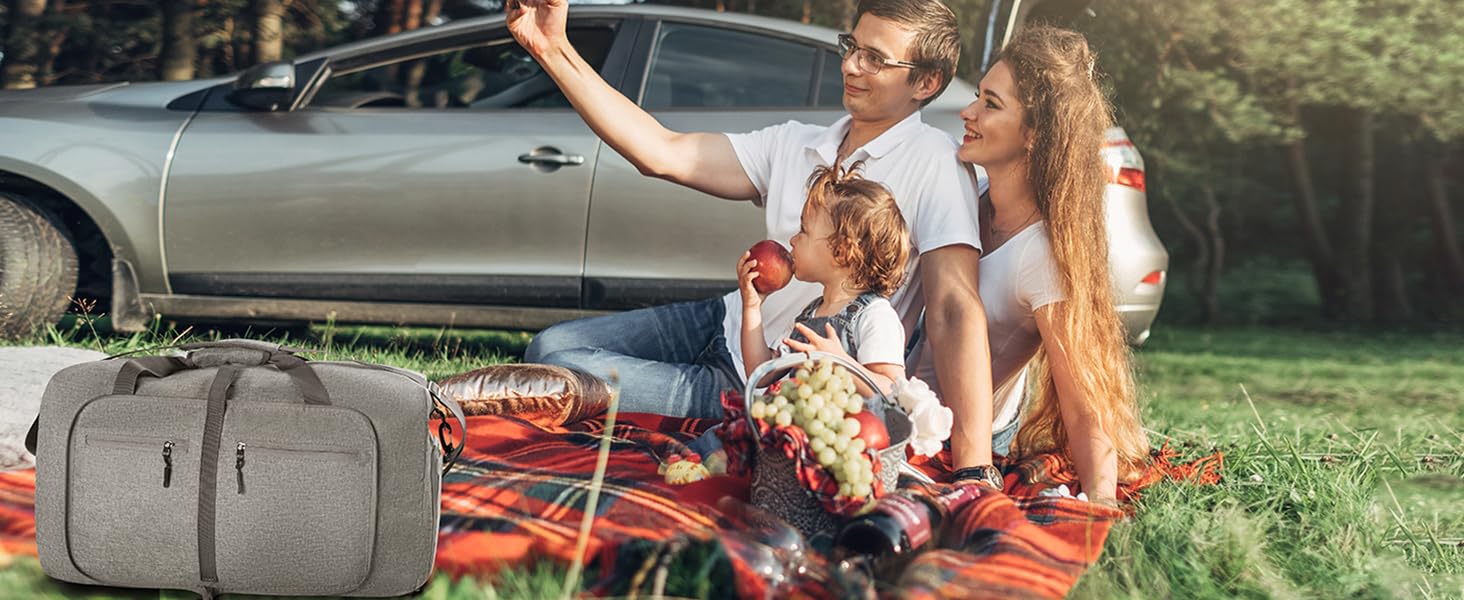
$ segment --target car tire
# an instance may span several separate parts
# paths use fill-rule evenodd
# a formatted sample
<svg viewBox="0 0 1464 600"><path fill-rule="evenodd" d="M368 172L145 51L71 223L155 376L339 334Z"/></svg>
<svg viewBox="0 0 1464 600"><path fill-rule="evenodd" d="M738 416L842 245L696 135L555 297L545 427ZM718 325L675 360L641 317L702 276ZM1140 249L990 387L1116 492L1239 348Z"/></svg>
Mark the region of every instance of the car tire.
<svg viewBox="0 0 1464 600"><path fill-rule="evenodd" d="M76 289L78 274L78 261L75 247L66 230L55 217L24 197L0 192L0 338L15 339L30 335L40 328L56 323L67 308Z"/></svg>

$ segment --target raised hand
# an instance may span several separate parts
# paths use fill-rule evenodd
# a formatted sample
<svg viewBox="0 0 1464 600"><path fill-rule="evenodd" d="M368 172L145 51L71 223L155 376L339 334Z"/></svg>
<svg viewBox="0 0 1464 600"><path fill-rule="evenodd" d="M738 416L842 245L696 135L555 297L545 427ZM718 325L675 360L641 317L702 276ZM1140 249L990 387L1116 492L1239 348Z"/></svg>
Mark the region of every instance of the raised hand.
<svg viewBox="0 0 1464 600"><path fill-rule="evenodd" d="M505 7L507 26L514 37L532 56L539 57L556 45L566 41L566 27L568 7L568 0L508 0Z"/></svg>
<svg viewBox="0 0 1464 600"><path fill-rule="evenodd" d="M753 280L760 275L756 269L758 262L750 258L750 251L743 253L738 262L737 267L739 289L744 310L759 309L765 296L757 292L753 285Z"/></svg>

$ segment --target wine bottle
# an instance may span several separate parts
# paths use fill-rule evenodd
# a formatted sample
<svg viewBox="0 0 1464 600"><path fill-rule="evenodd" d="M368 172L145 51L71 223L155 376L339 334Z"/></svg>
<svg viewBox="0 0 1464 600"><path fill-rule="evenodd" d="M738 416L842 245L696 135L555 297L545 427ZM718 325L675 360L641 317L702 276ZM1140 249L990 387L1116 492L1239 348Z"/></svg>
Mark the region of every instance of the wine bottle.
<svg viewBox="0 0 1464 600"><path fill-rule="evenodd" d="M836 535L834 543L836 551L842 556L865 555L872 557L878 563L889 563L893 559L908 558L938 540L951 515L978 497L980 492L976 486L968 485L934 496L914 491L898 491L882 497L871 511L846 523ZM905 560L893 560L901 564Z"/></svg>

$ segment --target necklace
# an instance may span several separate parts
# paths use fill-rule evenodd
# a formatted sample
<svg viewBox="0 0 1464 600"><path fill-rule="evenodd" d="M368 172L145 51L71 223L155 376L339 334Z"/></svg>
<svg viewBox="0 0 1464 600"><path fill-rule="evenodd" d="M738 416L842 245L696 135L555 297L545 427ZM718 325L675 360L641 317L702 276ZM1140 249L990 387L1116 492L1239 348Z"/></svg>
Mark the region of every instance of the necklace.
<svg viewBox="0 0 1464 600"><path fill-rule="evenodd" d="M990 227L983 231L982 242L986 253L990 253L1002 246L1014 236L1041 218L1040 212L1034 207L1031 213L1019 223L1007 228L997 228L993 210L989 219Z"/></svg>
<svg viewBox="0 0 1464 600"><path fill-rule="evenodd" d="M1030 213L1020 222L1008 228L997 227L996 220L993 214L992 223L992 231L994 236L1005 239L1017 233L1041 219L1040 212L1034 207Z"/></svg>

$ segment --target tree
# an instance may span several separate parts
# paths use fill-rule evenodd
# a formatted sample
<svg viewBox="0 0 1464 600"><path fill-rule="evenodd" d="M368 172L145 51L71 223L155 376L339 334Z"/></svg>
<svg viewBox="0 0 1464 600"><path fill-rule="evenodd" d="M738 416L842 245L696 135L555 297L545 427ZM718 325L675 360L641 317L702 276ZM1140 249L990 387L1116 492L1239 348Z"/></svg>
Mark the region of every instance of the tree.
<svg viewBox="0 0 1464 600"><path fill-rule="evenodd" d="M253 46L251 52L252 61L256 64L281 60L283 56L284 38L284 18L286 6L286 0L252 0L252 11L254 19L253 34Z"/></svg>
<svg viewBox="0 0 1464 600"><path fill-rule="evenodd" d="M1129 71L1120 78L1124 105L1155 111L1131 123L1159 123L1164 131L1142 131L1144 146L1163 168L1184 162L1196 169L1234 151L1237 144L1252 151L1275 146L1290 175L1289 191L1304 252L1312 268L1325 316L1357 320L1375 318L1408 306L1401 256L1409 243L1410 214L1405 169L1379 170L1379 143L1391 149L1418 145L1393 133L1395 122L1464 122L1451 102L1460 93L1458 37L1464 19L1443 0L1195 0L1178 9L1158 0L1142 0L1131 3L1104 3L1098 22L1117 21L1102 37L1105 43L1134 51L1118 60ZM1190 171L1201 182L1222 182L1230 165L1221 160L1218 170ZM1144 65L1156 65L1161 73L1147 89L1141 85ZM1442 213L1434 221L1440 236L1450 237L1451 216ZM1194 237L1201 228L1180 213L1179 220ZM1176 104L1192 110L1176 114L1164 108ZM1379 205L1379 189L1387 190L1388 206ZM1211 197L1202 184L1194 197ZM1380 143L1380 123L1390 124Z"/></svg>
<svg viewBox="0 0 1464 600"><path fill-rule="evenodd" d="M5 32L5 56L0 68L0 87L7 89L25 89L37 87L36 74L43 55L43 42L40 21L46 10L46 0L9 0L7 7L9 22Z"/></svg>
<svg viewBox="0 0 1464 600"><path fill-rule="evenodd" d="M1246 73L1275 108L1285 114L1290 124L1303 130L1304 136L1288 141L1286 148L1294 182L1298 215L1323 302L1323 313L1329 316L1363 320L1373 316L1373 284L1371 262L1376 196L1376 126L1380 105L1378 101L1394 85L1388 69L1397 41L1388 37L1382 19L1382 4L1396 0L1239 0L1233 5L1245 14L1235 39ZM1333 190L1339 199L1333 232L1325 227L1315 189L1314 165L1307 142L1322 128L1341 132L1343 178Z"/></svg>
<svg viewBox="0 0 1464 600"><path fill-rule="evenodd" d="M162 4L162 46L160 59L159 78L163 80L189 80L194 78L197 52L197 43L194 33L194 19L197 0L165 0Z"/></svg>
<svg viewBox="0 0 1464 600"><path fill-rule="evenodd" d="M1195 248L1188 289L1202 309L1202 320L1212 324L1220 319L1219 287L1226 266L1227 242L1221 220L1227 207L1253 190L1251 182L1234 174L1244 172L1247 145L1270 143L1297 135L1247 87L1244 79L1234 65L1236 50L1224 41L1234 16L1219 2L1196 2L1178 6L1163 0L1109 1L1095 8L1103 17L1088 24L1088 34L1099 54L1101 71L1113 87L1118 105L1132 110L1133 118L1124 118L1122 109L1118 119L1146 156L1150 197L1167 205Z"/></svg>
<svg viewBox="0 0 1464 600"><path fill-rule="evenodd" d="M1464 19L1455 2L1444 0L1417 0L1388 20L1389 35L1402 40L1406 50L1395 63L1399 79L1407 83L1399 88L1397 101L1400 112L1408 115L1417 128L1416 145L1420 150L1416 170L1407 175L1422 180L1426 220L1433 239L1434 270L1454 293L1446 295L1456 299L1459 290L1464 290L1464 251L1459 240L1449 194L1450 179L1464 173L1464 107L1458 100L1464 93Z"/></svg>

